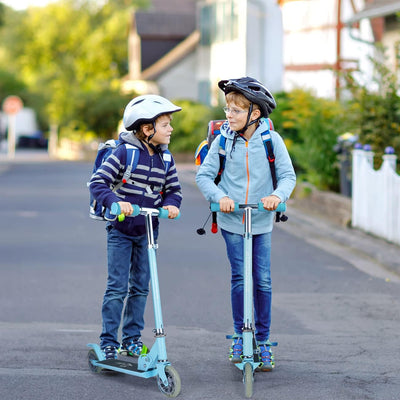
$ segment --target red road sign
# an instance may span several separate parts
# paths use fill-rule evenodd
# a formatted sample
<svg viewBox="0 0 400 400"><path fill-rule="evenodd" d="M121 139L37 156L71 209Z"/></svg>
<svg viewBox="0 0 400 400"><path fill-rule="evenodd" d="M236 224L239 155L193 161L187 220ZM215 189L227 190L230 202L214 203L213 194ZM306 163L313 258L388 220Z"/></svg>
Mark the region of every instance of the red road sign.
<svg viewBox="0 0 400 400"><path fill-rule="evenodd" d="M2 107L4 112L9 115L13 115L18 113L23 107L23 102L18 96L12 95L7 97L6 98L3 102Z"/></svg>

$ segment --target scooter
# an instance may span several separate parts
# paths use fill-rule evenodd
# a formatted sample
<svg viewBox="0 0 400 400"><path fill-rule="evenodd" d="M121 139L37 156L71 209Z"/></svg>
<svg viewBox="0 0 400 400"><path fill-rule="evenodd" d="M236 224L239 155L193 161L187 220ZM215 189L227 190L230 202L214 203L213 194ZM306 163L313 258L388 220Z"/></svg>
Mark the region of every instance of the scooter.
<svg viewBox="0 0 400 400"><path fill-rule="evenodd" d="M178 373L171 365L167 357L165 335L163 324L156 257L156 251L157 245L154 240L152 216L157 216L160 218L168 218L168 210L161 208L156 209L150 208L142 208L137 205L132 204L133 212L129 217L133 217L140 214L145 216L145 220L148 243L148 254L149 260L152 292L154 308L155 326L155 341L149 352L143 352L138 358L137 363L116 359L106 360L103 352L98 344L91 343L87 345L90 349L88 353L88 363L90 368L93 372L98 373L104 370L114 371L144 378L156 377L159 390L168 397L176 397L180 393L181 387L181 381ZM118 203L113 203L111 209L111 214L118 216L119 221L123 221L125 217L122 213Z"/></svg>
<svg viewBox="0 0 400 400"><path fill-rule="evenodd" d="M244 211L244 298L243 331L243 351L242 362L234 364L241 370L243 375L243 380L246 398L250 398L253 393L254 372L259 365L261 361L258 353L253 324L253 292L252 269L252 210L271 212L264 209L262 202L255 204L243 204L235 203L235 207L234 212ZM210 207L212 212L216 212L220 211L219 207L219 203L211 203ZM284 212L287 206L281 202L275 212ZM232 336L227 336L227 338L232 338Z"/></svg>

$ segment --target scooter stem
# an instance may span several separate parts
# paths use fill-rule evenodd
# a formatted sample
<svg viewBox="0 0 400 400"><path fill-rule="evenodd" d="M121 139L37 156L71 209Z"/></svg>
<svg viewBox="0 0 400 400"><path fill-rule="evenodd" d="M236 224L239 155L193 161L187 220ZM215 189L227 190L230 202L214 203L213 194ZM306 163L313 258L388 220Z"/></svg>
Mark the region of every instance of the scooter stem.
<svg viewBox="0 0 400 400"><path fill-rule="evenodd" d="M244 314L243 347L244 345L243 353L244 357L253 357L252 329L253 321L253 290L252 267L252 211L251 207L245 207L245 220L244 243Z"/></svg>
<svg viewBox="0 0 400 400"><path fill-rule="evenodd" d="M163 324L162 314L160 293L158 275L156 257L156 249L157 245L155 244L154 237L152 219L152 214L149 212L144 214L148 241L148 253L151 282L151 288L153 300L155 327L155 334L158 347L158 360L163 361L167 360L167 355L165 341L165 336Z"/></svg>

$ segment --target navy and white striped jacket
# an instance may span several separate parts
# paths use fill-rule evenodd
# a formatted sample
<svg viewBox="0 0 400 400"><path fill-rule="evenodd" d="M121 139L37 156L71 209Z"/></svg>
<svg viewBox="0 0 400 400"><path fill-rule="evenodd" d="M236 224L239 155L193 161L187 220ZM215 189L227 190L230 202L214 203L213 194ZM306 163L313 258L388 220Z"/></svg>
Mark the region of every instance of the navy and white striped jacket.
<svg viewBox="0 0 400 400"><path fill-rule="evenodd" d="M113 202L126 201L144 207L156 208L168 205L172 205L180 208L182 198L181 187L178 178L173 158L166 174L162 153L156 153L151 156L145 146L131 132L122 132L119 137L120 141L134 145L139 148L140 153L137 166L126 183L115 192L111 189L122 179L126 164L126 147L121 145L108 157L92 176L89 182L89 189L96 200L109 209ZM134 236L146 234L144 217L140 215L133 218L127 218L122 222L115 221L111 222L117 229L123 233ZM154 229L158 226L158 218L153 218Z"/></svg>

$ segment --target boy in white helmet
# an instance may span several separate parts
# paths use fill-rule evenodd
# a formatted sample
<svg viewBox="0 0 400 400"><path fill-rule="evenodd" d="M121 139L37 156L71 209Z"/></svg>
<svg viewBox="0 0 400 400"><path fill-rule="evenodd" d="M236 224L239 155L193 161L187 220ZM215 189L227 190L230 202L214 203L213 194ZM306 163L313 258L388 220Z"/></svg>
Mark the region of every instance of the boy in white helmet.
<svg viewBox="0 0 400 400"><path fill-rule="evenodd" d="M131 100L125 108L123 120L126 131L119 134L120 144L91 177L89 187L92 194L102 205L108 208L115 202L119 203L122 214L129 215L133 213L132 203L144 207L155 208L162 207L168 210L168 218L174 218L178 216L182 198L181 187L179 183L174 161L171 155L170 166L166 172L163 156L169 144L173 129L171 125L172 114L182 109L159 95L143 95ZM149 287L150 274L147 250L147 240L144 216L139 215L134 218L127 218L122 222L115 220L106 224L107 236L108 272L107 287L103 298L102 313L102 328L100 348L104 351L106 359L116 359L118 352L132 356L139 356L142 350L141 332L144 327L144 313ZM138 163L130 178L116 191L110 189L121 181L125 170L127 151L125 143L139 148ZM153 217L154 239L158 238L158 218ZM122 344L118 340L118 330L121 323L122 315Z"/></svg>

